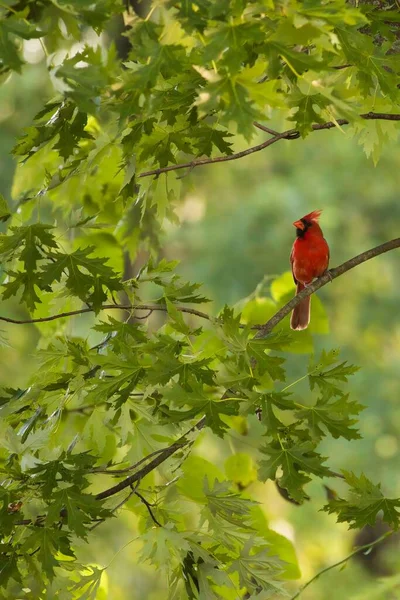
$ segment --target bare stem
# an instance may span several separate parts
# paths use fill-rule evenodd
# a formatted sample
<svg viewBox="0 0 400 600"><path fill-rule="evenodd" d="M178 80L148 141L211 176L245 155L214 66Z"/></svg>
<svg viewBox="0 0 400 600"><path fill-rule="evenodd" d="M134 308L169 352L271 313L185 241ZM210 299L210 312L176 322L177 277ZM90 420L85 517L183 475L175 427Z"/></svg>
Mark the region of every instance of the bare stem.
<svg viewBox="0 0 400 600"><path fill-rule="evenodd" d="M192 161L151 170L141 173L139 177L158 176L163 173L184 169L191 171L196 167L212 164L236 160L260 151L270 146L283 139L290 140L298 139L301 133L295 129L290 129L283 132L279 133L260 123L254 122L254 126L273 136L273 137L263 143L230 155L211 158L198 159ZM400 121L400 114L370 112L359 115L360 119L371 120L377 120ZM312 124L312 131L328 130L340 126L344 126L351 123L346 119L337 119L337 120L319 124ZM346 67L350 65L343 65Z"/></svg>
<svg viewBox="0 0 400 600"><path fill-rule="evenodd" d="M8 323L20 325L42 323L79 315L87 313L94 312L94 309L90 307L59 313L45 317L21 320L3 316L0 316L0 321L8 322ZM167 308L165 305L157 304L153 305L149 304L131 305L123 304L105 304L100 307L100 310L114 310L137 311L145 310L150 312L144 316L139 318L148 318L153 311L167 312ZM212 320L212 317L205 313L194 309L177 305L175 308L180 312L191 314L208 320Z"/></svg>
<svg viewBox="0 0 400 600"><path fill-rule="evenodd" d="M296 593L292 596L290 600L296 600L308 586L312 584L315 580L328 571L341 565L346 562L354 556L361 552L369 550L380 543L389 536L395 533L391 530L390 530L371 543L361 546L357 548L351 553L347 556L341 560L323 569L319 572L313 577Z"/></svg>

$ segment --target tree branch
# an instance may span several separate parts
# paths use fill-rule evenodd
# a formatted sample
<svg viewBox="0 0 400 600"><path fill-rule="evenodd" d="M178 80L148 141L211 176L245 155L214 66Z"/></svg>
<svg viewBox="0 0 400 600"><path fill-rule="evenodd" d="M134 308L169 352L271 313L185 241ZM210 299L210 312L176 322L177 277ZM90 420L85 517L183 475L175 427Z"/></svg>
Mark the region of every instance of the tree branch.
<svg viewBox="0 0 400 600"><path fill-rule="evenodd" d="M362 253L352 258L338 266L328 271L323 275L305 288L301 292L295 296L274 315L263 325L259 327L259 330L255 337L260 338L266 337L276 326L285 317L305 298L336 278L359 265L373 258L389 251L400 247L400 238L396 238Z"/></svg>
<svg viewBox="0 0 400 600"><path fill-rule="evenodd" d="M323 574L334 568L335 568L346 562L354 556L361 552L369 550L380 543L389 536L395 532L391 530L386 532L381 536L377 539L370 543L364 545L357 548L347 556L343 559L325 568L320 571L313 577L296 593L292 596L290 600L296 600L308 586L314 582L318 578Z"/></svg>
<svg viewBox="0 0 400 600"><path fill-rule="evenodd" d="M8 322L8 323L20 325L42 323L52 321L63 318L94 312L94 308L88 306L87 308L79 309L72 311L64 312L45 317L19 320L3 316L0 316L0 321ZM148 304L132 305L120 304L106 304L101 306L99 310L114 310L137 311L146 310L150 312L144 318L148 318L153 311L158 311L167 312L167 307L162 305L156 304L152 305ZM194 309L177 305L175 308L180 312L191 314L207 320L212 321L212 317L205 313Z"/></svg>
<svg viewBox="0 0 400 600"><path fill-rule="evenodd" d="M150 516L153 521L158 527L162 527L161 523L158 521L154 514L152 509L152 505L145 499L143 495L138 492L139 491L134 490L134 494L139 497L139 498L145 506Z"/></svg>
<svg viewBox="0 0 400 600"><path fill-rule="evenodd" d="M158 176L163 173L184 169L188 169L192 170L196 167L211 164L225 162L239 159L264 149L283 139L289 140L298 139L301 133L295 129L290 129L280 133L254 121L254 126L273 136L273 137L263 143L231 155L208 158L195 160L188 162L142 172L139 177ZM377 120L400 121L400 114L368 112L370 113L359 114L360 118L367 120ZM336 127L351 124L347 119L337 119L337 120L319 124L312 124L312 131L328 130Z"/></svg>
<svg viewBox="0 0 400 600"><path fill-rule="evenodd" d="M260 144L234 154L212 158L200 159L188 162L147 171L140 174L140 178L154 175L158 176L163 173L187 168L191 170L196 167L211 164L230 161L238 159L260 151L272 145L282 139L291 139L291 135L296 134L296 138L300 136L299 132L293 129L291 129L275 136L272 138Z"/></svg>
<svg viewBox="0 0 400 600"><path fill-rule="evenodd" d="M99 493L94 497L98 500L103 500L112 496L118 493L124 489L131 486L142 479L180 449L187 445L191 441L186 439L188 435L196 430L199 430L205 427L206 422L206 418L202 417L200 420L175 442L165 449L156 457L138 471L121 481L117 484Z"/></svg>

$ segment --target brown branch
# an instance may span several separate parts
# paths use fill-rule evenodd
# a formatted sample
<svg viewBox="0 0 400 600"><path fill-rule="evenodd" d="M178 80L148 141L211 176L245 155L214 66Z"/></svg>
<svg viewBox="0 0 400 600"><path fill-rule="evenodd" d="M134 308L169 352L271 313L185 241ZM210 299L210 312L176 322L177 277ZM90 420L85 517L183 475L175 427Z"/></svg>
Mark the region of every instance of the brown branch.
<svg viewBox="0 0 400 600"><path fill-rule="evenodd" d="M229 155L195 160L188 162L147 171L140 174L139 178L150 176L158 176L163 173L183 169L189 169L191 170L196 167L211 164L230 161L238 159L260 151L268 147L282 139L290 139L291 135L296 134L300 135L297 131L292 129L284 132L260 144L242 151Z"/></svg>
<svg viewBox="0 0 400 600"><path fill-rule="evenodd" d="M142 479L180 449L187 445L191 441L186 439L188 435L196 430L199 430L205 427L207 418L203 417L200 420L175 442L165 449L157 456L140 470L121 481L117 484L99 493L94 497L98 500L103 500L112 496L118 493L124 489L131 486Z"/></svg>
<svg viewBox="0 0 400 600"><path fill-rule="evenodd" d="M87 313L94 312L93 308L89 307L87 308L79 309L72 311L64 312L45 317L20 320L2 316L0 316L0 321L8 322L8 323L20 325L42 323L52 321L59 319ZM144 318L148 318L153 311L158 311L167 312L167 307L162 305L155 304L157 305L144 304L136 305L114 304L105 304L100 307L100 310L115 310L136 311L147 310L150 312ZM175 308L180 312L191 314L210 321L213 320L209 315L198 310L177 305Z"/></svg>
<svg viewBox="0 0 400 600"><path fill-rule="evenodd" d="M274 136L263 143L239 152L229 155L195 160L188 162L142 172L139 177L158 176L163 173L184 169L192 170L196 167L211 164L225 162L239 159L264 149L283 139L289 140L298 139L301 133L295 129L290 129L280 133L254 121L254 126ZM400 114L368 112L370 113L359 114L360 118L367 120L377 120L400 121ZM312 131L328 130L336 127L351 124L347 119L337 119L337 120L319 124L312 124Z"/></svg>
<svg viewBox="0 0 400 600"><path fill-rule="evenodd" d="M132 496L136 493L136 488L132 486L131 485L131 489L128 495L115 506L110 512L114 513L126 503L127 503ZM97 520L97 521L94 525L89 528L89 531L93 531L95 529L100 525L105 522L106 518L102 518Z"/></svg>
<svg viewBox="0 0 400 600"><path fill-rule="evenodd" d="M300 293L295 296L274 315L267 321L264 325L260 326L259 330L255 337L260 338L266 337L276 326L280 322L305 298L310 295L334 279L361 264L373 258L389 251L400 247L400 237L392 240L364 252L352 258L338 266L330 270L305 288Z"/></svg>
<svg viewBox="0 0 400 600"><path fill-rule="evenodd" d="M126 468L120 469L111 470L105 467L97 467L90 470L90 473L101 473L114 476L117 475L122 475L127 473L138 468L140 465L163 452L166 449L162 448L152 452L145 457L140 460L136 463Z"/></svg>
<svg viewBox="0 0 400 600"><path fill-rule="evenodd" d="M134 489L134 494L138 497L145 506L150 516L153 521L158 527L162 527L161 523L157 520L154 514L152 509L152 505L146 500L142 494L135 490Z"/></svg>

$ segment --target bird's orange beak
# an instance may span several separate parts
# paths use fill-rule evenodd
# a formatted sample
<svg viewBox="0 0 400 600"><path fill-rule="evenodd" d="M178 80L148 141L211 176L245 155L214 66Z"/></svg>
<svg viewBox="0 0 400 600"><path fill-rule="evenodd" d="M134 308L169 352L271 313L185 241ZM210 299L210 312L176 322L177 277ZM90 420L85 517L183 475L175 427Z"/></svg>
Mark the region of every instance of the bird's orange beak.
<svg viewBox="0 0 400 600"><path fill-rule="evenodd" d="M304 224L301 220L298 220L294 222L293 225L295 227L298 229L304 230L305 229L305 225Z"/></svg>

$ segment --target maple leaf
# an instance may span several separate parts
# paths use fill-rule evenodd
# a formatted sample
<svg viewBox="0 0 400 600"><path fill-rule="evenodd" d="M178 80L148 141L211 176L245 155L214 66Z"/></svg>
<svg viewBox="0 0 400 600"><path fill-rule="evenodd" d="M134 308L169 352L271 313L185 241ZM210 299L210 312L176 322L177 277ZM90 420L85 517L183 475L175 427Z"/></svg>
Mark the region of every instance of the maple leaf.
<svg viewBox="0 0 400 600"><path fill-rule="evenodd" d="M335 401L330 401L330 393L318 399L314 406L305 407L301 410L296 412L296 416L302 420L306 420L316 436L322 438L325 434L321 426L324 426L334 438L344 437L349 440L362 438L357 430L350 427L358 422L355 418L350 418L350 415L358 415L364 407L360 404L354 401L349 401L349 395L344 395Z"/></svg>
<svg viewBox="0 0 400 600"><path fill-rule="evenodd" d="M215 398L213 394L205 391L203 387L198 383L192 386L191 392L178 385L166 390L163 395L164 399L168 399L172 405L183 409L187 408L189 410L175 411L168 410L168 415L171 420L179 421L188 419L198 415L205 415L207 424L215 433L221 437L229 426L222 420L220 415L233 415L238 414L239 408L239 404L236 400L228 399Z"/></svg>
<svg viewBox="0 0 400 600"><path fill-rule="evenodd" d="M173 377L178 376L179 384L190 392L198 382L202 382L210 385L214 385L214 372L209 366L212 360L208 358L197 360L182 360L182 356L176 356L166 351L165 347L163 352L158 354L156 360L148 372L147 377L149 382L165 384L169 382Z"/></svg>
<svg viewBox="0 0 400 600"><path fill-rule="evenodd" d="M333 476L333 473L323 463L326 459L315 452L315 444L308 442L301 443L297 445L292 445L288 447L275 443L261 448L260 451L264 454L268 455L268 460L260 460L259 476L263 481L270 479L275 480L278 467L282 469L282 477L279 478L279 485L287 490L290 496L296 501L301 502L307 497L303 489L304 485L311 480L308 474L312 474L322 477Z"/></svg>
<svg viewBox="0 0 400 600"><path fill-rule="evenodd" d="M184 533L176 531L171 523L163 527L152 528L141 536L141 541L144 543L140 553L141 560L145 561L149 560L158 567L166 569L170 561L176 559L180 560L190 549L190 545L186 539Z"/></svg>
<svg viewBox="0 0 400 600"><path fill-rule="evenodd" d="M256 367L261 376L267 372L273 380L278 380L285 381L285 371L281 366L286 360L282 357L272 356L266 353L266 350L270 348L268 339L254 339L249 340L246 347L246 352L249 358L250 363L252 358L257 361Z"/></svg>
<svg viewBox="0 0 400 600"><path fill-rule="evenodd" d="M42 270L42 278L44 283L49 286L55 281L60 282L64 274L65 276L65 284L69 294L74 295L83 300L92 304L94 309L98 311L104 301L107 297L103 290L105 288L110 291L117 291L123 288L119 278L112 268L106 265L107 259L90 256L95 248L89 247L83 249L79 249L69 254L59 252L49 255L51 262L44 266Z"/></svg>
<svg viewBox="0 0 400 600"><path fill-rule="evenodd" d="M339 497L331 499L327 505L323 507L323 510L331 514L336 513L338 522L346 522L350 524L350 528L360 528L366 525L374 525L380 512L382 512L382 519L390 525L397 529L400 523L400 498L393 499L385 497L381 490L380 484L375 485L363 474L358 477L352 473L342 470L346 482L350 488L347 501Z"/></svg>
<svg viewBox="0 0 400 600"><path fill-rule="evenodd" d="M282 570L281 563L276 557L272 556L267 548L257 549L257 541L250 538L244 545L241 550L239 558L233 562L229 569L229 572L238 572L240 581L240 585L251 591L258 592L264 590L272 594L283 594L285 591L282 585L278 578Z"/></svg>
<svg viewBox="0 0 400 600"><path fill-rule="evenodd" d="M94 519L110 517L111 512L103 508L101 504L94 496L80 492L78 486L70 486L57 490L52 496L52 500L47 512L46 521L46 525L50 525L60 522L66 522L69 529L82 539L87 539L89 525Z"/></svg>
<svg viewBox="0 0 400 600"><path fill-rule="evenodd" d="M200 125L192 129L193 145L198 151L198 156L205 155L210 157L215 146L219 151L225 155L229 155L233 153L231 146L233 145L226 139L233 136L229 132L212 127L203 125Z"/></svg>
<svg viewBox="0 0 400 600"><path fill-rule="evenodd" d="M21 547L22 552L35 551L44 571L50 580L54 578L55 574L54 569L60 566L60 562L55 556L61 553L72 558L76 558L70 546L70 539L68 534L61 530L50 527L40 527L28 526L27 529L29 535L24 541Z"/></svg>

